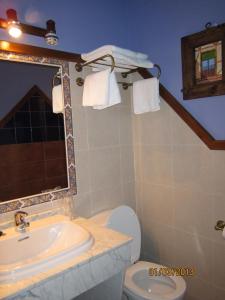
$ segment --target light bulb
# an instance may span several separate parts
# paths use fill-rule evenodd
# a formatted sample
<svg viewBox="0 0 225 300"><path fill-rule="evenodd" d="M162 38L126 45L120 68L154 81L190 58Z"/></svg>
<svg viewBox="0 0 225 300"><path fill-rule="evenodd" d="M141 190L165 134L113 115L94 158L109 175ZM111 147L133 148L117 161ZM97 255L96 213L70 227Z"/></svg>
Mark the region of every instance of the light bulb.
<svg viewBox="0 0 225 300"><path fill-rule="evenodd" d="M18 22L12 21L8 26L8 31L9 35L15 38L19 38L21 36L22 32L20 26L19 27Z"/></svg>

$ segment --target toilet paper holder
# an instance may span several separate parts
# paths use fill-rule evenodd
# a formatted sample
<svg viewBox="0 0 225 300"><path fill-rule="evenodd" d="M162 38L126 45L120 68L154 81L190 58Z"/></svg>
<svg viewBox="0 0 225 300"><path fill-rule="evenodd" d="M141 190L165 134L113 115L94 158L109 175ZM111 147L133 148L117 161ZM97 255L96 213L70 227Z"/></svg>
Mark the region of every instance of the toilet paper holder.
<svg viewBox="0 0 225 300"><path fill-rule="evenodd" d="M225 227L225 222L222 220L218 220L215 226L215 230L219 230L223 231Z"/></svg>

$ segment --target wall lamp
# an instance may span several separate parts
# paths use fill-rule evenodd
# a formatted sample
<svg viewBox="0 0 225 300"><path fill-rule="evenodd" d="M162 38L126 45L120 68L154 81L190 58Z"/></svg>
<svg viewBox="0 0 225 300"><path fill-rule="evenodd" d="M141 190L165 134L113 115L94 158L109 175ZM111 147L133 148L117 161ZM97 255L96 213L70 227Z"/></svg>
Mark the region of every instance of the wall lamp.
<svg viewBox="0 0 225 300"><path fill-rule="evenodd" d="M8 31L9 35L15 38L19 38L20 37L22 33L24 33L36 36L43 37L48 45L54 46L53 45L58 45L58 36L56 35L56 31L55 22L52 20L48 20L46 23L46 29L29 25L23 23L19 23L16 10L12 9L9 9L6 11L7 19L4 19L0 18L0 28L4 29Z"/></svg>

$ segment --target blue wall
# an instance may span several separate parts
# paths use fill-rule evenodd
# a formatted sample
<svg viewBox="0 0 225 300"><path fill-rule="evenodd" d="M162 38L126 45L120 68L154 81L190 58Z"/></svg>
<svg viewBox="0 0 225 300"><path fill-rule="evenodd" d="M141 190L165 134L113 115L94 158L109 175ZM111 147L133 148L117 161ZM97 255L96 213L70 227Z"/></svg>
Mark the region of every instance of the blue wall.
<svg viewBox="0 0 225 300"><path fill-rule="evenodd" d="M181 92L182 84L182 71L181 58L180 41L181 37L203 30L206 23L210 21L217 24L225 22L225 1L223 0L164 0L142 0L138 1L130 1L134 13L132 25L130 32L129 46L142 51L148 53L150 58L155 62L161 65L162 69L161 81L166 87L191 113L216 139L225 139L225 96L202 98L197 100L185 101Z"/></svg>
<svg viewBox="0 0 225 300"><path fill-rule="evenodd" d="M161 81L169 90L216 139L225 139L225 96L219 96L190 101L183 101L183 96L181 92L182 84L180 41L181 37L202 30L208 21L219 23L225 22L225 0L219 0L130 0L18 0L0 0L1 18L9 6L17 9L20 20L43 27L47 19L51 18L56 21L57 31L60 38L60 42L56 49L80 53L91 50L104 44L114 44L123 47L148 53L152 61L160 64L162 68L162 74ZM38 46L47 47L43 39L24 35L19 42L24 43L31 43ZM0 29L0 39L10 40L8 35Z"/></svg>
<svg viewBox="0 0 225 300"><path fill-rule="evenodd" d="M46 20L53 18L56 22L57 33L60 38L59 46L53 48L71 52L80 53L91 50L104 44L115 44L123 47L127 47L127 41L128 37L127 32L126 21L128 17L128 11L127 9L129 0L43 0L0 0L0 17L5 17L5 12L7 8L14 8L17 10L19 19L23 22L31 23L35 26L45 27ZM33 38L32 36L25 35L17 42L24 43L31 43L38 46L47 47L42 38ZM10 40L7 34L4 34L4 30L0 30L0 39L5 39Z"/></svg>

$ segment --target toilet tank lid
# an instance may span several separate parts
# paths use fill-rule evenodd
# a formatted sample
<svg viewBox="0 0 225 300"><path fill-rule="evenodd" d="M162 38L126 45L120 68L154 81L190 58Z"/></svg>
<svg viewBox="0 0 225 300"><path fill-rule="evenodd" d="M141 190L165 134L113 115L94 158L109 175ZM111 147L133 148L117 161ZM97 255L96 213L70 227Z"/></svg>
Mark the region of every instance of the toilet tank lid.
<svg viewBox="0 0 225 300"><path fill-rule="evenodd" d="M133 237L133 240L131 246L131 259L133 263L138 260L140 256L141 240L141 234L139 221L136 214L133 209L128 206L123 205L110 210L104 211L94 216L90 219L97 224L117 231L127 235Z"/></svg>

